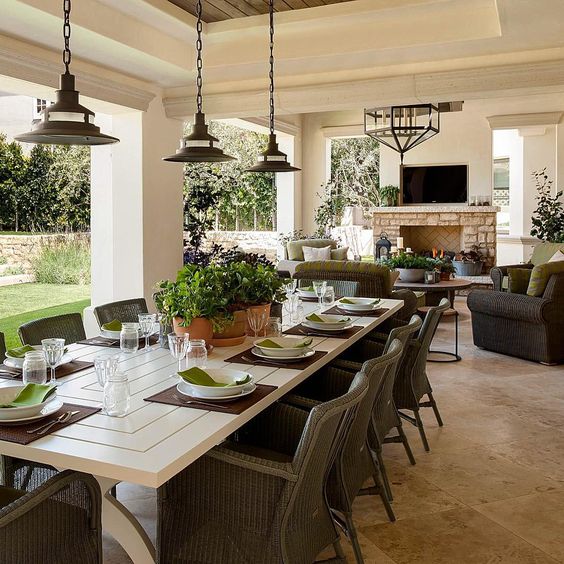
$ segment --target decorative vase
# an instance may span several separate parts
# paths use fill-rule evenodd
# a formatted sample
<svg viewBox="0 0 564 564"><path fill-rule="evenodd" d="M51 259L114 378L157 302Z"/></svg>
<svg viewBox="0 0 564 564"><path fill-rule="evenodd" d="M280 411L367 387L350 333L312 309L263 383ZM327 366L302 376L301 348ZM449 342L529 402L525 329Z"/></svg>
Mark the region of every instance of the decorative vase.
<svg viewBox="0 0 564 564"><path fill-rule="evenodd" d="M424 280L425 269L421 268L414 268L410 269L400 268L396 268L399 273L399 281L404 282L412 283L422 281Z"/></svg>
<svg viewBox="0 0 564 564"><path fill-rule="evenodd" d="M240 310L233 312L234 320L224 328L224 330L218 333L213 333L211 344L218 347L231 346L235 346L243 343L246 337L247 319L247 314L246 310Z"/></svg>
<svg viewBox="0 0 564 564"><path fill-rule="evenodd" d="M260 310L266 312L266 318L270 317L271 306L271 302L266 304L262 304L250 306L249 305L248 310ZM246 335L254 336L253 332L249 326L248 321L246 321ZM265 328L261 331L260 331L258 336L265 336L266 332L266 323Z"/></svg>
<svg viewBox="0 0 564 564"><path fill-rule="evenodd" d="M180 325L184 320L178 316L173 319L174 332L178 335L189 333L191 339L203 339L207 343L211 341L213 337L212 323L208 319L199 317L192 320L190 324L184 327Z"/></svg>

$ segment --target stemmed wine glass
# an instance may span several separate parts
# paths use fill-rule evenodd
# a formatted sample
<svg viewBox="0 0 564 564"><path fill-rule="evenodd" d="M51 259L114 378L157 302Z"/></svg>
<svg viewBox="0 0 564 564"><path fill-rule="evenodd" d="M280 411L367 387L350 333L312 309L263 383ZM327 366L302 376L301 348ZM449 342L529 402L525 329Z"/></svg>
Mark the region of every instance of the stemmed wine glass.
<svg viewBox="0 0 564 564"><path fill-rule="evenodd" d="M288 296L292 295L296 292L298 280L296 279L289 279L284 285L286 296Z"/></svg>
<svg viewBox="0 0 564 564"><path fill-rule="evenodd" d="M319 306L322 307L323 303L323 298L325 294L327 287L327 281L314 280L313 283L314 290L318 298L319 302Z"/></svg>
<svg viewBox="0 0 564 564"><path fill-rule="evenodd" d="M155 314L139 314L138 317L139 324L142 336L145 338L145 344L144 351L147 352L150 350L149 343L149 338L153 333L155 328L155 324L157 319Z"/></svg>
<svg viewBox="0 0 564 564"><path fill-rule="evenodd" d="M51 375L49 383L51 385L57 386L56 375L55 376L56 368L64 355L65 339L59 338L50 338L48 339L43 339L41 342L46 362L51 370Z"/></svg>
<svg viewBox="0 0 564 564"><path fill-rule="evenodd" d="M259 309L249 308L247 311L247 316L250 329L254 332L254 337L257 338L259 333L264 327L266 323L267 317L266 311Z"/></svg>
<svg viewBox="0 0 564 564"><path fill-rule="evenodd" d="M178 362L178 372L182 372L182 361L185 357L190 345L189 333L178 335L175 333L171 333L168 335L169 349L171 354Z"/></svg>

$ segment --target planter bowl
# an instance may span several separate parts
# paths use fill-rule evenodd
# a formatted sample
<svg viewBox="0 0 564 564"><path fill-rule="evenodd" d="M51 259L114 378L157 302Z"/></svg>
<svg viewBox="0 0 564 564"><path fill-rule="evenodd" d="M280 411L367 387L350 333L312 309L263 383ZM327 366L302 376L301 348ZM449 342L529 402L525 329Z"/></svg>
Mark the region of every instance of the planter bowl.
<svg viewBox="0 0 564 564"><path fill-rule="evenodd" d="M399 280L402 282L419 282L424 280L424 274L426 270L422 268L420 269L410 269L396 268L399 273Z"/></svg>
<svg viewBox="0 0 564 564"><path fill-rule="evenodd" d="M180 325L184 319L177 317L173 319L174 332L178 335L182 335L188 333L191 339L203 339L207 343L211 341L213 336L213 331L211 322L207 319L203 318L196 318L188 325L184 327Z"/></svg>
<svg viewBox="0 0 564 564"><path fill-rule="evenodd" d="M456 272L459 276L477 276L481 275L483 265L481 261L476 262L466 261L453 261Z"/></svg>
<svg viewBox="0 0 564 564"><path fill-rule="evenodd" d="M211 342L214 346L220 347L235 346L243 343L246 337L246 333L247 315L246 310L238 310L233 313L234 318L232 323L226 327L221 333L214 333Z"/></svg>

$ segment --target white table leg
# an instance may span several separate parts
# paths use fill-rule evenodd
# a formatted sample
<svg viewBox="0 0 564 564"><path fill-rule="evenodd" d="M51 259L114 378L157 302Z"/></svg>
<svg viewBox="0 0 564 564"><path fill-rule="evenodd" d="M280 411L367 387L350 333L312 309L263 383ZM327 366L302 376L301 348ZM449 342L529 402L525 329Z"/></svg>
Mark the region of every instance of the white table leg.
<svg viewBox="0 0 564 564"><path fill-rule="evenodd" d="M127 553L135 564L156 564L156 559L155 549L146 532L131 512L122 504L110 494L110 489L120 482L111 479L95 476L102 491L102 526L105 531L112 535Z"/></svg>

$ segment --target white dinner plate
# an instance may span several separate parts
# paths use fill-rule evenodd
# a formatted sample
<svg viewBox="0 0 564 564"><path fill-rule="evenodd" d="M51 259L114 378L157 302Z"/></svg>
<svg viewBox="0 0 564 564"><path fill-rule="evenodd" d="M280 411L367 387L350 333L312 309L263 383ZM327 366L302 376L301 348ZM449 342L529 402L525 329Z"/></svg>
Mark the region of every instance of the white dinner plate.
<svg viewBox="0 0 564 564"><path fill-rule="evenodd" d="M192 390L191 395L197 394L197 398L212 397L214 398L234 395L239 393L249 384L253 382L253 376L245 371L231 369L227 368L211 369L206 368L205 371L216 383L231 384L228 388L227 386L219 387L194 384L187 381L183 380ZM235 382L244 380L247 377L251 379L243 384L233 385Z"/></svg>
<svg viewBox="0 0 564 564"><path fill-rule="evenodd" d="M351 320L348 316L338 315L333 315L321 314L320 317L326 320L321 322L312 321L306 317L305 321L307 321L309 326L314 327L321 330L328 329L341 329L346 326L350 324Z"/></svg>
<svg viewBox="0 0 564 564"><path fill-rule="evenodd" d="M101 329L100 333L102 337L105 337L111 339L120 339L121 331L112 331L104 329Z"/></svg>
<svg viewBox="0 0 564 564"><path fill-rule="evenodd" d="M321 328L318 324L313 324L306 319L302 323L302 325L308 328L318 332L337 333L342 332L352 327L352 323L348 323L343 326L334 328L325 327Z"/></svg>
<svg viewBox="0 0 564 564"><path fill-rule="evenodd" d="M344 310L350 313L359 312L369 312L381 307L382 301L381 299L373 298L357 298L354 297L350 298L345 298L355 302L356 303L350 304L342 303L340 299L335 303L339 308ZM371 303L375 301L377 299L376 303Z"/></svg>
<svg viewBox="0 0 564 564"><path fill-rule="evenodd" d="M30 417L16 419L4 420L0 420L0 425L10 425L21 424L38 420L42 419L51 415L59 410L63 405L63 401L57 398L55 398L44 406L40 413Z"/></svg>
<svg viewBox="0 0 564 564"><path fill-rule="evenodd" d="M196 399L200 399L206 402L215 402L217 403L233 401L246 396L254 392L256 388L256 384L252 382L244 385L242 390L236 394L219 397L214 397L199 395L190 384L182 380L177 385L177 390L183 395Z"/></svg>
<svg viewBox="0 0 564 564"><path fill-rule="evenodd" d="M6 357L3 363L6 367L13 368L21 370L23 369L23 365L24 359L20 359L8 357ZM72 362L73 358L69 355L65 354L62 358L58 365L59 366ZM41 350L41 346L39 346L37 350Z"/></svg>
<svg viewBox="0 0 564 564"><path fill-rule="evenodd" d="M257 347L253 347L251 351L253 355L263 359L266 359L272 362L298 362L304 359L311 357L316 352L312 349L307 347L302 349L303 352L301 354L289 357L274 357L270 355L266 355L262 353L261 349Z"/></svg>
<svg viewBox="0 0 564 564"><path fill-rule="evenodd" d="M300 296L308 298L318 298L317 293L313 290L307 290L299 288L298 287L297 292Z"/></svg>

